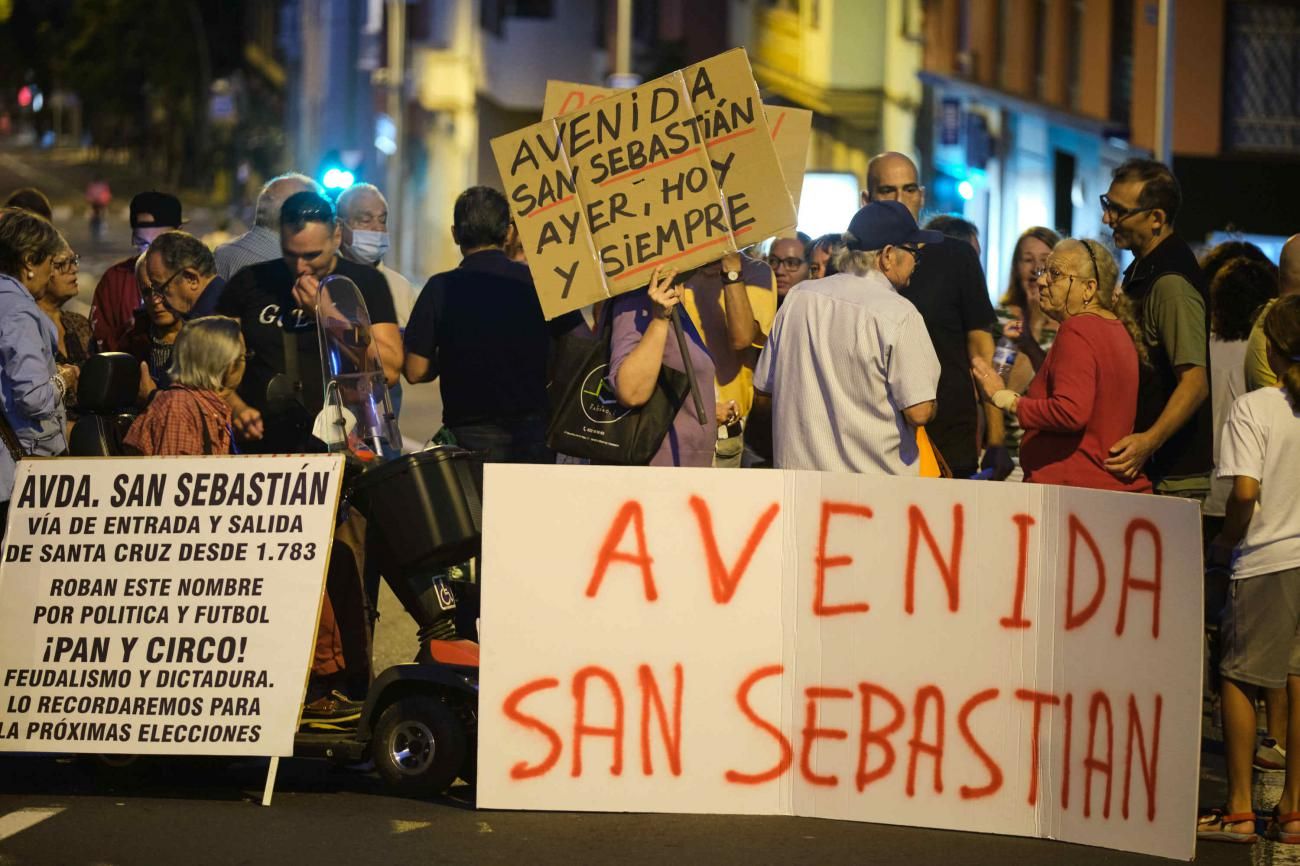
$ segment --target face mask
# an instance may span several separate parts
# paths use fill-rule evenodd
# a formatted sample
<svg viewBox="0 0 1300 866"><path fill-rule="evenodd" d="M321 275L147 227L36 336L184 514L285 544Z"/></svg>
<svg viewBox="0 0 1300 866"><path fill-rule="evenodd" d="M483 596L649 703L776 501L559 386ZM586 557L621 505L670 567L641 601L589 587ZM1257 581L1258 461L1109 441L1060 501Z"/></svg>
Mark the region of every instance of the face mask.
<svg viewBox="0 0 1300 866"><path fill-rule="evenodd" d="M383 232L360 230L353 230L350 248L355 257L362 261L372 264L377 264L384 256L390 247L388 232Z"/></svg>

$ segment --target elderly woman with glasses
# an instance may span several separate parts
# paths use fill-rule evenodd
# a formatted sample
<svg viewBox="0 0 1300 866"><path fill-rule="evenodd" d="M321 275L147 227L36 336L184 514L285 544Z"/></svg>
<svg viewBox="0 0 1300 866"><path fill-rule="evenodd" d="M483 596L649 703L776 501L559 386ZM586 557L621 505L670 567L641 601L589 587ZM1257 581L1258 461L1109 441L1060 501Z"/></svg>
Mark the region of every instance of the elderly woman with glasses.
<svg viewBox="0 0 1300 866"><path fill-rule="evenodd" d="M1151 492L1151 482L1142 474L1129 481L1115 476L1105 466L1111 444L1132 432L1135 423L1141 344L1123 295L1115 290L1119 271L1110 253L1097 241L1067 238L1055 246L1037 277L1039 300L1043 312L1061 326L1041 368L1023 396L1010 390L987 362L977 358L973 363L975 377L986 398L1015 416L1024 433L1020 448L1020 461L1026 481L1130 492Z"/></svg>
<svg viewBox="0 0 1300 866"><path fill-rule="evenodd" d="M81 314L64 309L64 305L79 294L78 276L79 258L65 242L59 252L53 257L51 278L48 287L37 303L41 310L55 325L58 335L56 358L57 363L80 365L93 353L91 330L89 320Z"/></svg>
<svg viewBox="0 0 1300 866"><path fill-rule="evenodd" d="M76 389L77 367L57 365L55 358L58 336L54 323L43 314L36 303L50 285L53 260L65 245L57 230L43 218L19 209L0 209L0 402L4 417L3 442L0 451L0 527L7 512L13 486L17 460L26 455L53 456L66 451L66 430L65 393Z"/></svg>

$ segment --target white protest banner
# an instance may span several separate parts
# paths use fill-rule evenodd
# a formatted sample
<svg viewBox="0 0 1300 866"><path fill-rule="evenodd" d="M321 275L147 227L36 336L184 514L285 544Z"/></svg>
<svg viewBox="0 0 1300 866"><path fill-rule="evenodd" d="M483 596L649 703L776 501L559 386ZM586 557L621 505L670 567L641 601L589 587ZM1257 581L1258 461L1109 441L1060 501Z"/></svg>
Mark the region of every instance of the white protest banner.
<svg viewBox="0 0 1300 866"><path fill-rule="evenodd" d="M478 804L490 808L788 814L1051 838L1184 859L1193 855L1200 744L1202 585L1198 510L1182 500L1044 486L791 472L491 466L486 475Z"/></svg>
<svg viewBox="0 0 1300 866"><path fill-rule="evenodd" d="M335 455L24 460L19 463L0 568L0 750L114 753L291 756L309 667L341 482L342 457Z"/></svg>

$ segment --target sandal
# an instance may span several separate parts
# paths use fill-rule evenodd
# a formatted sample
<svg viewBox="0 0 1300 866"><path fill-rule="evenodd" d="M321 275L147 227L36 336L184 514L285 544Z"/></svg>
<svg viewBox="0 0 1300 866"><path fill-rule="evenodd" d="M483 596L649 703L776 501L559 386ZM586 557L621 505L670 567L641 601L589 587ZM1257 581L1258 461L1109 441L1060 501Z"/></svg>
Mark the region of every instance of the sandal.
<svg viewBox="0 0 1300 866"><path fill-rule="evenodd" d="M1256 815L1252 812L1226 814L1226 810L1215 808L1198 816L1197 829L1197 839L1238 843L1251 843L1259 839L1255 827ZM1228 829L1232 825L1242 824L1247 822L1251 825L1249 831L1236 831ZM1294 837L1300 843L1300 834L1285 834ZM1299 812L1293 820L1300 820Z"/></svg>
<svg viewBox="0 0 1300 866"><path fill-rule="evenodd" d="M1300 844L1300 832L1288 832L1282 829L1285 824L1296 822L1300 822L1300 812L1280 814L1276 808L1266 830L1266 838L1284 844Z"/></svg>

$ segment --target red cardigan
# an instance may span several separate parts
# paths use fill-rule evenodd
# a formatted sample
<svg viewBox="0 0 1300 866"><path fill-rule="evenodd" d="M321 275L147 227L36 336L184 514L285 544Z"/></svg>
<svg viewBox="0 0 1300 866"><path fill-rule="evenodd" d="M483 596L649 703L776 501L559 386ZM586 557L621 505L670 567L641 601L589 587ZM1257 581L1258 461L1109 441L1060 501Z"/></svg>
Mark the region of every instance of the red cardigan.
<svg viewBox="0 0 1300 866"><path fill-rule="evenodd" d="M1123 322L1082 314L1063 322L1046 360L1017 406L1018 422L1025 431L1020 450L1020 460L1026 481L1130 492L1151 492L1153 486L1144 475L1127 484L1108 472L1104 464L1112 444L1133 432L1137 405L1139 368L1137 352Z"/></svg>

